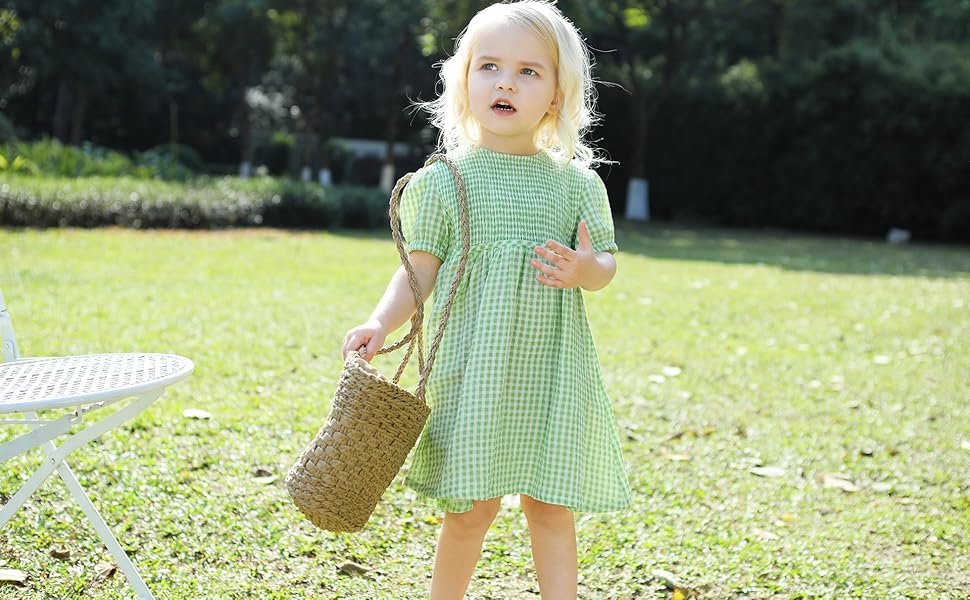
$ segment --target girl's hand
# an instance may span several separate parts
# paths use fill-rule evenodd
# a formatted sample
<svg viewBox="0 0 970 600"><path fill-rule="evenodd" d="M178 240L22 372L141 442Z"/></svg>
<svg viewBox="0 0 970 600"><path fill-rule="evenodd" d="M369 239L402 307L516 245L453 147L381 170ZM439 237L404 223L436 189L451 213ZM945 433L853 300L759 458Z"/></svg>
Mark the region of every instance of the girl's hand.
<svg viewBox="0 0 970 600"><path fill-rule="evenodd" d="M532 259L531 264L539 273L537 280L540 284L555 288L573 288L582 286L584 282L588 281L591 272L597 268L596 254L593 247L585 221L580 221L578 228L578 247L574 250L553 240L548 240L545 247L536 247L534 251L548 261L548 265L536 259Z"/></svg>
<svg viewBox="0 0 970 600"><path fill-rule="evenodd" d="M344 360L351 350L360 350L364 359L370 363L378 351L382 348L387 335L380 323L376 321L368 321L368 322L358 326L347 332L344 342L342 352ZM361 351L361 346L366 347Z"/></svg>

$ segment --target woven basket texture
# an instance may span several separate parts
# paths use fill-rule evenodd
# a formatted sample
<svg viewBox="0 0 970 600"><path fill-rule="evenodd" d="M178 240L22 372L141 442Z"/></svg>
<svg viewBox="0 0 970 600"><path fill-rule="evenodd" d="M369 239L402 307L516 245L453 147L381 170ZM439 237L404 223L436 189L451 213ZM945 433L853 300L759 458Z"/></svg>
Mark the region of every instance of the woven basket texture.
<svg viewBox="0 0 970 600"><path fill-rule="evenodd" d="M329 417L314 439L306 448L286 478L286 485L297 506L315 526L330 531L358 531L363 528L384 492L388 488L415 444L429 412L425 403L413 394L381 376L356 353L350 353L338 382Z"/></svg>
<svg viewBox="0 0 970 600"><path fill-rule="evenodd" d="M364 527L384 492L390 485L414 446L430 412L424 400L424 391L467 260L470 242L464 184L454 164L441 154L428 158L427 165L439 160L446 163L454 175L458 190L462 232L461 256L436 335L430 345L427 361L424 360L422 330L423 300L404 245L399 216L400 195L413 173L403 176L395 186L390 198L390 212L392 232L415 299L416 308L409 333L396 343L381 349L380 354L408 346L393 380L386 379L355 350L347 354L327 420L287 474L285 484L297 507L315 525L325 530L351 532L358 531ZM413 393L400 386L398 382L416 346L420 377Z"/></svg>

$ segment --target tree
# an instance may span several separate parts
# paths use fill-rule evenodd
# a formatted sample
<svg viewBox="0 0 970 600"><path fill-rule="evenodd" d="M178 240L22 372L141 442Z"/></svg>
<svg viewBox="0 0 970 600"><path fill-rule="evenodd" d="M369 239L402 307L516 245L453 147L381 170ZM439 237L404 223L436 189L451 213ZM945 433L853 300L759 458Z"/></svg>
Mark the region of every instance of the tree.
<svg viewBox="0 0 970 600"><path fill-rule="evenodd" d="M146 35L154 15L155 5L153 0L124 1L116 0L94 3L85 3L68 0L46 0L42 2L19 0L10 4L23 25L17 30L14 45L22 51L22 63L37 74L35 80L57 91L50 132L61 141L79 144L84 135L84 124L89 107L115 93L129 81L137 80L148 86L159 86L160 72L154 60L150 35Z"/></svg>
<svg viewBox="0 0 970 600"><path fill-rule="evenodd" d="M297 117L297 130L300 135L301 162L304 179L308 179L314 167L319 166L319 178L322 183L329 184L331 175L328 152L324 150L334 132L337 118L345 118L344 110L351 101L344 65L347 49L356 42L347 35L351 24L350 16L355 3L350 0L283 0L269 15L278 43L277 51L288 58L300 76L295 85L298 103L293 110Z"/></svg>
<svg viewBox="0 0 970 600"><path fill-rule="evenodd" d="M193 61L199 61L197 37L193 31L193 26L204 14L205 5L194 0L167 0L159 5L154 19L156 44L159 49L158 55L162 74L164 100L168 108L170 159L173 165L179 163L179 98L185 91L188 86Z"/></svg>
<svg viewBox="0 0 970 600"><path fill-rule="evenodd" d="M9 8L0 8L0 56L4 60L0 60L0 115L6 107L10 95L19 92L23 87L25 77L20 71L22 51L15 43L18 31L22 25L16 12Z"/></svg>
<svg viewBox="0 0 970 600"><path fill-rule="evenodd" d="M206 11L194 25L193 31L201 50L198 55L205 75L203 80L206 88L216 93L230 95L234 106L233 117L236 132L240 141L240 175L248 175L253 156L252 125L247 93L250 88L259 84L263 72L273 56L275 45L270 23L273 13L269 0L222 0L206 4Z"/></svg>
<svg viewBox="0 0 970 600"><path fill-rule="evenodd" d="M632 150L629 158L630 176L627 192L627 216L636 219L649 219L649 212L645 171L645 152L651 122L677 82L691 67L696 58L691 51L704 34L700 25L710 0L613 0L593 3L570 1L567 13L575 15L584 33L595 41L595 45L611 50L598 61L601 73L609 80L618 83L630 93L627 108L632 136Z"/></svg>
<svg viewBox="0 0 970 600"><path fill-rule="evenodd" d="M381 187L389 192L392 186L395 173L395 145L399 136L399 126L411 95L421 82L430 79L430 68L423 73L414 67L425 61L421 43L425 36L432 32L432 20L426 16L428 9L427 2L417 0L404 3L388 3L382 0L363 0L355 5L348 34L357 41L348 51L348 65L367 65L366 69L356 69L346 77L356 96L374 98L368 111L383 124L383 139L387 143L381 177Z"/></svg>

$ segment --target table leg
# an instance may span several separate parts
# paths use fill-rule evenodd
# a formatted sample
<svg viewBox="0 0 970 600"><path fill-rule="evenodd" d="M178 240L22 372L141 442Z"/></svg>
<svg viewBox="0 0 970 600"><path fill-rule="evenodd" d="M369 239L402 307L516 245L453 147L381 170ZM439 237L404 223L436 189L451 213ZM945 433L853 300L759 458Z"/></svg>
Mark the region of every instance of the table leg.
<svg viewBox="0 0 970 600"><path fill-rule="evenodd" d="M114 536L67 464L62 462L57 469L58 473L87 517L100 538L107 548L139 598L154 600L154 597L128 556ZM48 442L49 446L53 446L53 442Z"/></svg>
<svg viewBox="0 0 970 600"><path fill-rule="evenodd" d="M98 437L108 430L136 416L156 400L161 394L163 390L155 390L144 394L113 414L95 423L67 439L61 446L57 446L51 441L44 442L43 447L49 456L0 512L0 528L6 523L26 500L55 469L105 545L139 598L154 600L154 597L128 556L116 539L69 467L64 461L68 454L79 447ZM33 418L37 418L36 413L24 413Z"/></svg>
<svg viewBox="0 0 970 600"><path fill-rule="evenodd" d="M24 453L47 441L69 433L72 425L72 417L69 413L54 421L49 421L18 437L0 446L0 464L18 455ZM0 425L5 424L0 421Z"/></svg>
<svg viewBox="0 0 970 600"><path fill-rule="evenodd" d="M108 430L134 417L146 408L162 393L158 390L138 398L113 414L93 424L87 428L71 436L60 446L56 446L52 452L48 446L48 457L20 489L0 511L0 528L4 525L23 504L50 475L69 453L98 437ZM32 418L37 418L34 412L24 412ZM47 443L53 445L52 441Z"/></svg>

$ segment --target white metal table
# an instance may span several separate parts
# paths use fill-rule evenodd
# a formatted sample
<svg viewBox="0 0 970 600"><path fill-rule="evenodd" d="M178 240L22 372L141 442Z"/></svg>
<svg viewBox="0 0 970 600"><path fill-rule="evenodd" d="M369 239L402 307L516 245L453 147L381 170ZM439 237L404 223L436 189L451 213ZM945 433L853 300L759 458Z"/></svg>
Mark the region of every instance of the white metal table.
<svg viewBox="0 0 970 600"><path fill-rule="evenodd" d="M66 456L111 429L135 417L153 403L166 387L187 377L194 369L194 362L184 357L168 354L119 353L18 360L0 364L0 415L18 413L27 418L0 420L0 425L26 425L32 430L0 445L0 464L37 447L45 448L48 457L0 510L0 529L4 526L35 491L56 470L140 598L154 598L127 555L115 538L65 461ZM121 408L72 435L72 428L97 410L126 401ZM56 410L61 416L42 420L37 413L49 414ZM54 438L69 435L60 446L55 445Z"/></svg>

